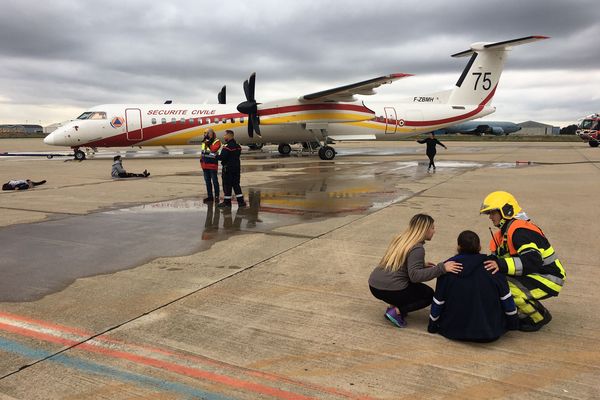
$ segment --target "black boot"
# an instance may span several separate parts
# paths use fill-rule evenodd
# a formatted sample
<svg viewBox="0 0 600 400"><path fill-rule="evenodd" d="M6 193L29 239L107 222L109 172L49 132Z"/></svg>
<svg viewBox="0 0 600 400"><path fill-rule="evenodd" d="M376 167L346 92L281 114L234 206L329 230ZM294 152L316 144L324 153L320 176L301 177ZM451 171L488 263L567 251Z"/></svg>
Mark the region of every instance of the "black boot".
<svg viewBox="0 0 600 400"><path fill-rule="evenodd" d="M217 207L220 208L231 208L231 201L229 200L224 200L224 201L218 204Z"/></svg>

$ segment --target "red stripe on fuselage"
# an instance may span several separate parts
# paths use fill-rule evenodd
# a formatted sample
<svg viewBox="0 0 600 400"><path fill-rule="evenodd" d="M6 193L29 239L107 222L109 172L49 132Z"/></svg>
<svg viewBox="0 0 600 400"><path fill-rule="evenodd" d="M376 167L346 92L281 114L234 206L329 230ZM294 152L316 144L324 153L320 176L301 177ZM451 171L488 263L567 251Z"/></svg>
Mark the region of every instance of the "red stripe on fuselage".
<svg viewBox="0 0 600 400"><path fill-rule="evenodd" d="M413 126L417 127L422 126L429 126L442 124L446 124L459 121L470 117L479 113L491 99L494 95L497 87L497 84L487 97L478 105L476 109L467 113L454 117L436 120L420 121L412 121L404 120L404 126ZM395 120L388 118L383 118L382 120L378 119L374 120L374 122L391 125L397 125L399 120Z"/></svg>
<svg viewBox="0 0 600 400"><path fill-rule="evenodd" d="M201 116L203 124L190 123L188 118L182 124L178 118L175 123L169 121L165 123L143 127L143 134L138 130L129 132L129 136L144 137L140 140L128 140L127 133L123 133L105 138L88 142L83 146L92 147L109 147L134 146L140 143L178 132L190 128L201 128L204 126L208 128L214 125L217 118L220 122L224 120L237 119L242 117L247 118L246 114L238 113L230 113L228 114L216 115L208 117ZM295 105L265 109L258 112L259 116L269 116L286 113L316 111L324 110L351 111L375 114L365 106L361 106L350 104L341 104L337 103L327 104L320 103L316 104ZM207 118L211 120L211 123L206 123Z"/></svg>
<svg viewBox="0 0 600 400"><path fill-rule="evenodd" d="M295 105L272 108L263 110L259 110L259 116L266 116L270 115L297 112L317 111L324 110L349 111L353 111L374 114L373 111L362 105L344 104L335 103L327 104L322 103L316 104Z"/></svg>

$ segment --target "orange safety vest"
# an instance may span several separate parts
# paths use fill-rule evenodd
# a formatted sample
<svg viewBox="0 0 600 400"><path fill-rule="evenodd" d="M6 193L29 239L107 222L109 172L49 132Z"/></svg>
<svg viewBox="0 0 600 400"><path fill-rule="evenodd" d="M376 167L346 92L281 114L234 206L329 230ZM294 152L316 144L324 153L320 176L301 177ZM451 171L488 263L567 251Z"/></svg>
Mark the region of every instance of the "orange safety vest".
<svg viewBox="0 0 600 400"><path fill-rule="evenodd" d="M545 238L545 236L540 228L534 224L529 221L516 219L511 222L505 235L508 247L509 253L512 256L518 255L517 251L514 246L512 239L512 237L516 229L523 228L536 232L540 234ZM494 235L492 240L490 242L490 249L492 253L496 252L498 245L502 245L504 241L504 237L500 229Z"/></svg>

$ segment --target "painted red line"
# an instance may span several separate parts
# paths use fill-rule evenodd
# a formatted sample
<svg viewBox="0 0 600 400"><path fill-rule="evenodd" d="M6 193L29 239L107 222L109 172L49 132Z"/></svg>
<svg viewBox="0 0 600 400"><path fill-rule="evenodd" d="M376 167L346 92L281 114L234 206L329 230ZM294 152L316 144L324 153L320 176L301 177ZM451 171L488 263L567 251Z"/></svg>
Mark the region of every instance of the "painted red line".
<svg viewBox="0 0 600 400"><path fill-rule="evenodd" d="M247 390L253 392L268 395L285 400L307 400L316 398L302 395L270 387L260 384L254 383L189 367L180 366L169 362L157 360L121 351L101 348L87 343L83 343L77 348L100 354L107 355L145 365L167 370L175 373L226 385L230 387ZM66 345L71 345L79 343L79 342L54 336L24 328L8 325L0 322L0 329L13 333L19 334L23 336L39 339L44 341Z"/></svg>
<svg viewBox="0 0 600 400"><path fill-rule="evenodd" d="M86 337L86 338L92 335L92 333L81 329L59 325L40 320L36 320L28 317L17 315L0 311L0 317L37 325L65 332L77 334Z"/></svg>
<svg viewBox="0 0 600 400"><path fill-rule="evenodd" d="M276 382L282 382L309 389L353 399L359 399L372 400L372 398L363 396L358 396L352 393L331 388L294 380L285 376L253 370L197 355L178 354L170 351L150 346L131 344L117 339L113 339L106 336L98 336L94 340L101 342L113 343L143 350L150 351L160 354L184 360L194 361L243 373L250 376L257 377ZM44 321L4 312L0 312L0 317L10 319L69 333L77 334L86 338L92 336L92 332L66 326L54 324ZM70 346L79 342L69 339L64 339L47 334L42 334L30 329L16 327L2 323L0 323L0 329L22 334L25 332L30 333L24 336L34 337L45 341L48 337L57 339L53 342ZM37 337L32 334L37 333L42 336ZM98 349L94 345L93 349Z"/></svg>

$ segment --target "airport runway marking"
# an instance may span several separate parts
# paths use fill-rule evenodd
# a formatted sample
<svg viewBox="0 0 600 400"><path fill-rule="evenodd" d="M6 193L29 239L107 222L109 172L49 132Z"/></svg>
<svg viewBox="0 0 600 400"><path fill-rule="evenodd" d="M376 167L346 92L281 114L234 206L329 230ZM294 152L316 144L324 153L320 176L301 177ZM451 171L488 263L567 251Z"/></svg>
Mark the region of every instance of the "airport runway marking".
<svg viewBox="0 0 600 400"><path fill-rule="evenodd" d="M211 384L217 384L258 394L265 395L284 400L301 400L318 398L281 389L275 386L293 386L304 391L324 393L342 398L371 400L369 396L363 396L341 390L295 380L284 376L253 370L199 356L182 354L151 346L133 344L107 337L98 337L88 340L92 333L79 329L12 314L0 312L0 330L25 337L68 346L94 353L143 365L198 379ZM0 348L32 358L43 359L59 362L67 366L86 371L107 374L128 381L145 382L157 387L155 378L134 374L73 357L62 353L51 353L44 350L31 349L17 343L0 338ZM225 369L255 378L275 382L274 386L257 383L198 368L198 364L216 369ZM167 389L179 392L193 390L172 382ZM211 392L209 399L224 398ZM188 365L194 362L194 366Z"/></svg>

